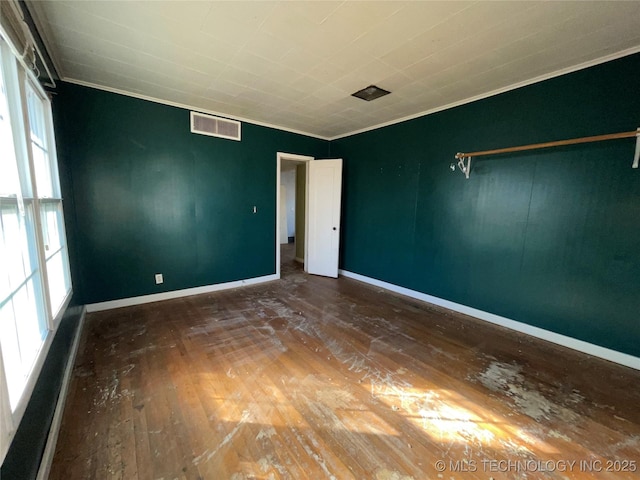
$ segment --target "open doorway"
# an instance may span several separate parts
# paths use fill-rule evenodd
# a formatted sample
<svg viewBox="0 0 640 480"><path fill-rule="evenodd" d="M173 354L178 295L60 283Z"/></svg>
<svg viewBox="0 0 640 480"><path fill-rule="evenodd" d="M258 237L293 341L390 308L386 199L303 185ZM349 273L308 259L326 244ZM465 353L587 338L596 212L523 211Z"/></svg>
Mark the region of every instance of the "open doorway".
<svg viewBox="0 0 640 480"><path fill-rule="evenodd" d="M281 279L282 254L281 245L288 246L289 228L284 224L289 216L295 219L295 212L304 213L304 218L294 229L294 245L304 250L298 250L296 257L303 261L304 271L311 274L337 278L338 272L340 241L342 170L343 161L339 158L316 160L312 157L277 152L276 226L275 234L276 260L276 276ZM303 203L300 198L304 198L304 209L299 205L287 207L287 187L280 182L283 177L282 165L291 165L292 161L296 168L296 185L301 188L304 184L304 195L300 197L297 203ZM304 170L298 169L298 164L303 164ZM304 231L304 240L299 239ZM306 178L303 185L301 177Z"/></svg>
<svg viewBox="0 0 640 480"><path fill-rule="evenodd" d="M307 165L314 157L277 152L277 210L276 233L276 275L280 277L283 264L289 265L294 262L304 265L306 253L306 237L308 229L307 218Z"/></svg>

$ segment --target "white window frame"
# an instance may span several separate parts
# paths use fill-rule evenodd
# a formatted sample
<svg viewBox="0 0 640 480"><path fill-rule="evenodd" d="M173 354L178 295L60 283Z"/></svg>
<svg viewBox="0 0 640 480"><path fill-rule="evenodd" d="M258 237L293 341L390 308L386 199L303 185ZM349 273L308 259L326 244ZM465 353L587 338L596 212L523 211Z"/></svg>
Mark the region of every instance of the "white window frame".
<svg viewBox="0 0 640 480"><path fill-rule="evenodd" d="M38 267L37 271L42 287L41 301L44 308L47 331L26 380L19 399L12 411L1 345L0 346L0 464L3 462L32 394L55 334L73 293L69 269L68 246L65 231L63 201L60 190L51 105L49 98L33 73L21 59L20 53L14 47L0 26L0 46L4 71L11 71L10 75L4 76L7 87L14 146L20 169L27 163L31 182L31 191L22 193L33 204L34 227L37 247ZM62 248L65 254L65 279L68 279L68 290L57 311L52 311L47 274L47 256L44 249L42 219L40 206L42 202L55 202L61 205L62 216L60 225ZM53 198L39 198L37 188L31 140L27 102L27 84L43 102L43 112L47 152L49 156L49 166L53 188ZM17 91L20 101L14 97Z"/></svg>
<svg viewBox="0 0 640 480"><path fill-rule="evenodd" d="M22 69L19 81L20 85L25 131L25 137L29 146L27 150L33 191L34 211L36 215L36 232L38 247L39 262L41 266L43 290L45 299L45 305L48 316L47 320L49 330L56 330L63 313L70 300L73 290L70 288L62 302L60 308L54 312L51 304L49 282L47 267L47 260L55 254L47 255L44 248L45 243L43 233L41 203L57 202L62 206L62 197L60 189L59 176L51 107L51 103L46 93L32 73L28 77ZM35 94L39 96L44 105L43 118L45 130L45 141L49 158L49 173L52 184L52 197L43 197L38 194L35 164L31 141L29 117L27 101L27 85L29 85ZM67 266L66 276L69 280L69 284L71 287L68 256L68 247L65 229L64 218L62 218L61 227L62 245L60 250L67 250L66 268Z"/></svg>

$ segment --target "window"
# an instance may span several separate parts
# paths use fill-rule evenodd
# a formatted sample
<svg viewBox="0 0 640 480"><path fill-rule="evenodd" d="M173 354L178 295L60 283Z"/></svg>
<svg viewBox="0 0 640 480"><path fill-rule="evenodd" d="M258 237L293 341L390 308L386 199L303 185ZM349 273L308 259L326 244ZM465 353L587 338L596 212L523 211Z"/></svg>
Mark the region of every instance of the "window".
<svg viewBox="0 0 640 480"><path fill-rule="evenodd" d="M52 311L54 315L61 307L70 290L70 282L68 260L64 227L62 201L56 166L49 151L53 135L49 128L51 124L50 111L46 98L37 92L29 82L27 86L27 101L30 131L30 142L36 181L36 188L39 202L49 298Z"/></svg>
<svg viewBox="0 0 640 480"><path fill-rule="evenodd" d="M0 338L5 365L13 367L5 369L11 408L15 409L28 376L47 331L47 320L42 299L42 288L35 230L34 200L31 196L23 196L23 192L31 192L29 179L24 175L20 175L20 170L24 173L26 169L19 167L15 138L17 133L11 121L12 117L9 107L9 95L7 77L13 72L5 58L6 51L2 51L0 59L4 67L0 79L0 136L3 145L0 160L0 174L3 179L0 191L0 226L1 230L0 255L0 264L3 265L0 281Z"/></svg>
<svg viewBox="0 0 640 480"><path fill-rule="evenodd" d="M70 297L71 283L63 215L63 205L58 178L50 103L45 93L18 61L0 35L0 415L3 421L0 430L0 462L4 457L10 439L22 415L39 371L39 364L43 359L64 307Z"/></svg>

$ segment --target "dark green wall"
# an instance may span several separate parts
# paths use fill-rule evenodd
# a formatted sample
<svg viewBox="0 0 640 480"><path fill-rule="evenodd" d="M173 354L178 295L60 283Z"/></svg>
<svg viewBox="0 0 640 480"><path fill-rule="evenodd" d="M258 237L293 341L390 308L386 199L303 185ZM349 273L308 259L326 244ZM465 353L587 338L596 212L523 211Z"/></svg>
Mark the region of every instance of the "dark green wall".
<svg viewBox="0 0 640 480"><path fill-rule="evenodd" d="M345 158L341 268L640 357L640 170L631 169L635 140L629 139L482 158L474 162L470 179L448 169L457 151L472 151L631 130L640 127L640 55L635 55L442 112L331 142L331 156Z"/></svg>
<svg viewBox="0 0 640 480"><path fill-rule="evenodd" d="M280 151L324 157L328 151L328 142L243 122L241 142L191 134L189 127L189 111L93 89L62 83L53 102L58 154L71 180L71 187L62 193L76 205L73 218L66 217L74 240L71 250L74 287L82 303L92 303L257 277L275 273L275 230L276 152ZM164 274L164 284L155 286L154 273ZM251 212L255 204L258 214Z"/></svg>
<svg viewBox="0 0 640 480"><path fill-rule="evenodd" d="M275 158L276 151L345 158L342 268L627 353L640 356L640 257L640 171L630 169L635 141L631 139L476 159L470 181L448 169L455 153L636 129L640 125L639 54L424 117L331 142L244 123L242 143L195 135L188 131L188 111L64 83L53 101L59 156L71 181L63 193L74 209L68 223L74 284L80 303L90 303L268 275L274 272ZM155 286L153 274L164 273L165 284Z"/></svg>

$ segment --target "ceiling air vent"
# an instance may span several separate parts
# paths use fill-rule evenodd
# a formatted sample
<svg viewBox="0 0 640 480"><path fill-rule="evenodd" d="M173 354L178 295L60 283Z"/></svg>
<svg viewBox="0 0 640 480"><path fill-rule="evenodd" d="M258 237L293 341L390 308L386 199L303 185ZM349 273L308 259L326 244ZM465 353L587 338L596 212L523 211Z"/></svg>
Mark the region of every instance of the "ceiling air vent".
<svg viewBox="0 0 640 480"><path fill-rule="evenodd" d="M352 96L362 99L366 101L371 101L386 95L392 92L390 92L374 85L371 85L367 87L352 94Z"/></svg>
<svg viewBox="0 0 640 480"><path fill-rule="evenodd" d="M190 113L191 125L191 132L193 133L241 141L241 123L237 121L231 120L209 115L202 114L197 112L191 111Z"/></svg>

